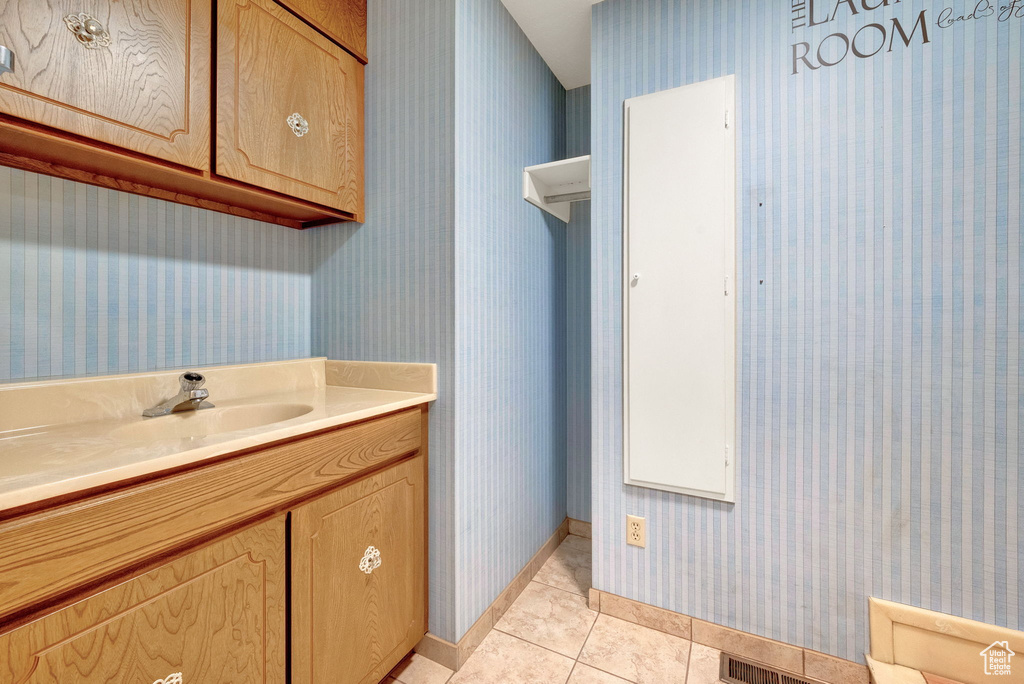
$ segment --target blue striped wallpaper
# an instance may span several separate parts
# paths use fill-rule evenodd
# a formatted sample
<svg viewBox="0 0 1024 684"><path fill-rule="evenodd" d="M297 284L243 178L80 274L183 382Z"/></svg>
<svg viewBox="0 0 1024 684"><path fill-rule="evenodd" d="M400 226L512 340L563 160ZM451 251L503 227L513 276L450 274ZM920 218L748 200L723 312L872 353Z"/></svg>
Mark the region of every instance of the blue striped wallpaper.
<svg viewBox="0 0 1024 684"><path fill-rule="evenodd" d="M522 200L522 167L562 158L565 147L565 92L499 0L458 0L456 17L455 106L455 353L457 564L459 569L456 635L462 636L558 527L566 515L565 305L566 225Z"/></svg>
<svg viewBox="0 0 1024 684"><path fill-rule="evenodd" d="M566 229L566 336L567 346L566 365L568 426L567 443L567 508L569 517L585 521L591 521L591 405L590 382L591 367L590 350L590 202L579 202L572 206L571 220ZM590 85L566 91L566 158L590 154Z"/></svg>
<svg viewBox="0 0 1024 684"><path fill-rule="evenodd" d="M593 432L595 585L600 589L845 658L858 659L868 649L867 596L882 597L1011 627L1024 628L1024 541L1020 535L1024 498L1020 430L1024 417L1022 226L1022 79L1024 20L987 18L940 29L935 23L939 4L908 0L853 18L842 2L834 23L792 32L788 2L716 2L712 0L608 0L594 8L592 54L594 178L592 229ZM738 423L739 481L735 506L622 485L621 382L621 227L622 103L625 98L732 73L737 74L739 268ZM831 33L897 17L909 28L925 9L931 43L883 51L874 57L791 75L790 41L817 42ZM626 547L623 521L626 513L647 516L648 548Z"/></svg>
<svg viewBox="0 0 1024 684"><path fill-rule="evenodd" d="M562 157L565 143L565 93L498 0L462 0L439 3L369 0L370 60L366 74L367 168L367 223L361 226L334 226L313 230L313 352L336 358L438 362L441 394L431 416L430 632L456 642L560 524L566 512L565 325L565 230L520 198L522 167Z"/></svg>
<svg viewBox="0 0 1024 684"><path fill-rule="evenodd" d="M0 381L59 376L99 375L191 366L254 362L310 356L310 287L308 242L299 231L0 166Z"/></svg>
<svg viewBox="0 0 1024 684"><path fill-rule="evenodd" d="M329 226L311 230L313 269L313 353L341 359L438 363L440 399L431 406L430 441L430 631L447 640L455 639L456 570L455 566L456 516L454 441L456 386L455 378L454 141L454 117L455 1L368 0L369 58L365 76L366 180L367 223Z"/></svg>

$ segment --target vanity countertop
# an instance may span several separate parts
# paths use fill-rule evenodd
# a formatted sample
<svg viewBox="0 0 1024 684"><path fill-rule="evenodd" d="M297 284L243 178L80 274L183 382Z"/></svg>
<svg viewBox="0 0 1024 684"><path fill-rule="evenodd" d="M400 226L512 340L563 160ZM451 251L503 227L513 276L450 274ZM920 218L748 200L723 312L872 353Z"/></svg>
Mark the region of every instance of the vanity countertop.
<svg viewBox="0 0 1024 684"><path fill-rule="evenodd" d="M435 365L430 364L372 363L308 359L202 369L214 409L144 419L140 411L174 395L181 370L129 375L47 381L0 386L0 515L5 511L191 465L431 402L437 398ZM219 430L207 435L204 422L216 421Z"/></svg>

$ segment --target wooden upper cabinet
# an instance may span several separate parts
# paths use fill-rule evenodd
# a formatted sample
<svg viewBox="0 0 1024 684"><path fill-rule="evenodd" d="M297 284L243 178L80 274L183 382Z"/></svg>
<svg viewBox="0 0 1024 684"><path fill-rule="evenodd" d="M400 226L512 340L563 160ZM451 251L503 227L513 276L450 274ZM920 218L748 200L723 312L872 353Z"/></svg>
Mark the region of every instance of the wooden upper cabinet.
<svg viewBox="0 0 1024 684"><path fill-rule="evenodd" d="M217 49L216 170L219 175L345 211L361 220L363 209L363 66L351 55L271 0L221 0L218 4Z"/></svg>
<svg viewBox="0 0 1024 684"><path fill-rule="evenodd" d="M291 587L292 681L296 684L377 684L419 642L426 630L426 562L425 457L420 456L315 500L292 511L292 582Z"/></svg>
<svg viewBox="0 0 1024 684"><path fill-rule="evenodd" d="M15 54L15 71L0 75L0 112L109 144L201 170L209 169L210 144L211 0L0 0L0 42Z"/></svg>
<svg viewBox="0 0 1024 684"><path fill-rule="evenodd" d="M99 682L126 682L146 684L160 680L168 682L234 684L286 682L286 607L285 520L282 516L211 544L0 636L0 682L26 684L67 684ZM181 678L167 678L180 673Z"/></svg>
<svg viewBox="0 0 1024 684"><path fill-rule="evenodd" d="M367 0L285 0L284 4L290 9L336 41L352 53L363 63L367 63Z"/></svg>

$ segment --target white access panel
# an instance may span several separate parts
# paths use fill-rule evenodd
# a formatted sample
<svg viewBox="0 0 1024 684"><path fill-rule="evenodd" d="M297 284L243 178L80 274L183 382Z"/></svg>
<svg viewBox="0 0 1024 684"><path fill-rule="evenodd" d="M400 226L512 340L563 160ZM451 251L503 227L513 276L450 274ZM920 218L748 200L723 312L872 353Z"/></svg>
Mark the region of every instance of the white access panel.
<svg viewBox="0 0 1024 684"><path fill-rule="evenodd" d="M624 112L624 212L623 248L624 364L624 475L625 483L730 502L734 501L735 453L736 312L734 291L736 265L734 76L729 76L626 100Z"/></svg>

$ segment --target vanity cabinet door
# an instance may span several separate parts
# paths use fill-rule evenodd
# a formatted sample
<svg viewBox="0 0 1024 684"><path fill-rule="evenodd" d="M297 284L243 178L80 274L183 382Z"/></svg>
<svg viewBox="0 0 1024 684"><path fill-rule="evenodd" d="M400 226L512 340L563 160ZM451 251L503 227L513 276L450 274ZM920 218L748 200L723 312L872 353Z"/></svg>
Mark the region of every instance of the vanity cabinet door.
<svg viewBox="0 0 1024 684"><path fill-rule="evenodd" d="M426 562L425 457L420 456L338 490L292 512L292 681L296 684L377 684L418 642L426 632Z"/></svg>
<svg viewBox="0 0 1024 684"><path fill-rule="evenodd" d="M285 665L285 522L282 516L209 545L0 636L0 682L63 684L106 682L202 684L285 682Z"/></svg>
<svg viewBox="0 0 1024 684"><path fill-rule="evenodd" d="M0 74L0 112L8 115L200 170L209 170L210 140L211 0L0 0L0 43L15 53L14 71Z"/></svg>
<svg viewBox="0 0 1024 684"><path fill-rule="evenodd" d="M216 168L219 175L351 213L358 220L363 214L363 66L350 54L271 0L222 0L218 2Z"/></svg>

